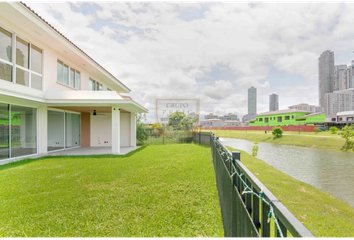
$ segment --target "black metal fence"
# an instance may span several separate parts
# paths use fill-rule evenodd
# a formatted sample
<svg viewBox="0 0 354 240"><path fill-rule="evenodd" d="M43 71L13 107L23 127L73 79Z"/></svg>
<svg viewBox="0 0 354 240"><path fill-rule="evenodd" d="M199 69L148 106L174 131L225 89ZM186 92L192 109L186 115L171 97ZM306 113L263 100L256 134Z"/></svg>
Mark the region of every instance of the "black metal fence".
<svg viewBox="0 0 354 240"><path fill-rule="evenodd" d="M289 232L294 237L314 237L309 230L305 228L301 222L297 220L291 212L247 169L240 161L240 152L231 152L221 144L216 136L210 132L209 136L214 165L221 212L225 238L226 237L269 237L273 236L278 237L287 237Z"/></svg>
<svg viewBox="0 0 354 240"><path fill-rule="evenodd" d="M189 143L193 142L201 145L210 146L210 136L209 132L203 132L191 129L185 129L181 128L177 129L167 128L162 128L160 129L145 129L147 137L147 139L140 144L143 145L151 145L170 144Z"/></svg>

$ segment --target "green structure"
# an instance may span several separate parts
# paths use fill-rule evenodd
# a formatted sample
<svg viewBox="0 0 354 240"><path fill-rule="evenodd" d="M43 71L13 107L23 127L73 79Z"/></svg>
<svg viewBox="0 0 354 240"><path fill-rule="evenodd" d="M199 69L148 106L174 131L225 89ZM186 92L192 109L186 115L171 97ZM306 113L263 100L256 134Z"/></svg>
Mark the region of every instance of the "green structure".
<svg viewBox="0 0 354 240"><path fill-rule="evenodd" d="M281 110L269 112L264 113L256 115L256 119L249 121L249 126L281 126L302 125L314 125L326 122L325 121L325 113L322 112L318 113L311 113L299 110L293 109L287 109L285 110Z"/></svg>

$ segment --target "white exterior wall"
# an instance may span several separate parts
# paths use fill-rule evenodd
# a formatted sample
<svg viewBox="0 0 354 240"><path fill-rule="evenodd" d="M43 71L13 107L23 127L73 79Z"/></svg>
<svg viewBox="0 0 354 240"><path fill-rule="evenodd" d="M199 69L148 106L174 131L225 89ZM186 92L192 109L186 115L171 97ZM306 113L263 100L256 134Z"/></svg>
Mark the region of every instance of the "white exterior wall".
<svg viewBox="0 0 354 240"><path fill-rule="evenodd" d="M100 113L95 116L91 115L91 147L97 147L112 146L112 114L110 113L100 114ZM130 146L131 136L130 131L131 127L130 122L130 113L120 113L120 146L125 147Z"/></svg>
<svg viewBox="0 0 354 240"><path fill-rule="evenodd" d="M55 50L46 44L40 41L40 36L38 35L34 37L33 35L29 34L24 30L18 27L10 22L6 19L2 18L0 14L0 27L1 27L21 38L42 49L43 66L42 77L42 90L69 90L76 91L76 89L66 85L57 82L57 61L58 59L69 65L71 67L79 71L80 71L80 80L81 78L80 90L89 90L89 77L97 81L102 84L103 90L107 90L108 86L102 80L85 70L83 65L79 63L72 62L69 55L62 51ZM39 91L28 87L27 88L34 91Z"/></svg>

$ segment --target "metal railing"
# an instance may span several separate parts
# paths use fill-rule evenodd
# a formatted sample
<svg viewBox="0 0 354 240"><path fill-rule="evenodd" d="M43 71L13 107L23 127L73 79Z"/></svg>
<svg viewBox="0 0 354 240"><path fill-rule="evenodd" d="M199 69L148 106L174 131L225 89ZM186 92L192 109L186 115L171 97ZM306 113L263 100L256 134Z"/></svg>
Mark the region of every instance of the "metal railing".
<svg viewBox="0 0 354 240"><path fill-rule="evenodd" d="M224 233L224 237L268 237L272 236L279 237L288 237L288 232L294 237L314 237L308 229L270 192L240 161L240 152L235 151L231 153L218 139L211 131L210 134L210 144L215 172L221 211ZM270 232L274 228L274 235Z"/></svg>

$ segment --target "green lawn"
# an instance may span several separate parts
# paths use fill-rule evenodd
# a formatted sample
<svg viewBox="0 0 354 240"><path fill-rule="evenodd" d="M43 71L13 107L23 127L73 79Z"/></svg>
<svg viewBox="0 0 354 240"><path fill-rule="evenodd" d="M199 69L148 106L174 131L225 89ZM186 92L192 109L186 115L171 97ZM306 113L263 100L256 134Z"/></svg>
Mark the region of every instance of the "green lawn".
<svg viewBox="0 0 354 240"><path fill-rule="evenodd" d="M252 156L241 150L242 162L295 216L300 221L317 237L354 237L354 209L346 203L310 185L297 180L269 165L267 163ZM229 147L228 148L232 151L236 149Z"/></svg>
<svg viewBox="0 0 354 240"><path fill-rule="evenodd" d="M119 157L111 155L97 157L48 157L36 161L30 160L12 164L0 166L0 236L9 237L146 237L223 237L223 231L213 166L210 152L210 148L202 147L192 144L150 146L137 150L135 153Z"/></svg>
<svg viewBox="0 0 354 240"><path fill-rule="evenodd" d="M278 139L273 139L273 135L269 131L266 135L264 131L250 131L224 130L211 130L216 136L221 137L233 138L249 140L255 142L266 142L287 145L293 145L307 147L327 149L336 150L340 150L346 141L337 135L333 135L328 133L321 135L319 135L323 133L314 134L308 133L314 136L305 136L306 133L297 134L294 132L290 132L290 135L284 135ZM285 134L289 134L289 132L285 132Z"/></svg>

